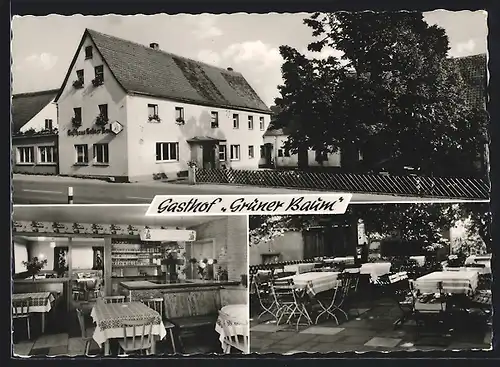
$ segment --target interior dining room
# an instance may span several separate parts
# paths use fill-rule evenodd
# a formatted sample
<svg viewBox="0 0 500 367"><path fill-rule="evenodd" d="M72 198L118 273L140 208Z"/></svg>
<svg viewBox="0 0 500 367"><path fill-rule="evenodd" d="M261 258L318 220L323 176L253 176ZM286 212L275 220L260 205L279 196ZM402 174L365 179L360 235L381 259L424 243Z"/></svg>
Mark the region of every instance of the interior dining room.
<svg viewBox="0 0 500 367"><path fill-rule="evenodd" d="M148 205L114 206L15 206L14 211L12 254L12 282L13 356L74 356L153 355L205 353L248 353L247 228L247 218L243 216L187 216L157 217L145 216Z"/></svg>

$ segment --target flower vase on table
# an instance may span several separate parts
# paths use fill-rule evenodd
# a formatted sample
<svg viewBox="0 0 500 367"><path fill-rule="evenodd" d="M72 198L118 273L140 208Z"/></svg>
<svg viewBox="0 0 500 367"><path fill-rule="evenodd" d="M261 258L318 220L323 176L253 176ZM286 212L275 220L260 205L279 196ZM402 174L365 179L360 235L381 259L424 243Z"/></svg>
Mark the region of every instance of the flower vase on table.
<svg viewBox="0 0 500 367"><path fill-rule="evenodd" d="M29 261L23 261L22 263L26 268L27 272L31 277L34 282L36 276L47 264L47 259L39 260L39 258L38 257L34 257Z"/></svg>

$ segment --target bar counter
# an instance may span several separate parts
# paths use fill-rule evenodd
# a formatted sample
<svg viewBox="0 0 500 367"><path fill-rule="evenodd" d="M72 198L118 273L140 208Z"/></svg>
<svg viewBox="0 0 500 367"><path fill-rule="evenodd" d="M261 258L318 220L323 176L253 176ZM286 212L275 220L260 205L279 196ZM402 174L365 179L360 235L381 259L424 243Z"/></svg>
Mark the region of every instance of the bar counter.
<svg viewBox="0 0 500 367"><path fill-rule="evenodd" d="M128 281L120 282L120 288L119 293L126 296L129 301L140 301L141 299L155 297L163 297L166 295L172 295L177 293L213 291L217 293L220 300L223 304L247 303L248 293L247 288L241 285L239 281L190 280L186 280L174 283L164 283L149 281Z"/></svg>

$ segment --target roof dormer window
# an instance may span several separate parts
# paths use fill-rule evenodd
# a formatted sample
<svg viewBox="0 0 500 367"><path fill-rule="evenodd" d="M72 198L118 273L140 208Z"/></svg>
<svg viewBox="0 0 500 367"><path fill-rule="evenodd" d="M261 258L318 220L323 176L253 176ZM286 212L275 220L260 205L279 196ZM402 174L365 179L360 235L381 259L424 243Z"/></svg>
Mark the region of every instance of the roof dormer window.
<svg viewBox="0 0 500 367"><path fill-rule="evenodd" d="M85 59L92 59L93 57L93 48L92 46L88 46L86 47L85 48Z"/></svg>

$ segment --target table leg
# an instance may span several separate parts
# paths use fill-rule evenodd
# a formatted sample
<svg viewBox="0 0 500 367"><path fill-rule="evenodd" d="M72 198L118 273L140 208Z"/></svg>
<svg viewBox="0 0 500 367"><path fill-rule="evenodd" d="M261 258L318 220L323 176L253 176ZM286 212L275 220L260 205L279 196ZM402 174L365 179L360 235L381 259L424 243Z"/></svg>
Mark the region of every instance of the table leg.
<svg viewBox="0 0 500 367"><path fill-rule="evenodd" d="M45 312L42 312L41 315L41 327L42 335L45 331Z"/></svg>
<svg viewBox="0 0 500 367"><path fill-rule="evenodd" d="M110 344L109 340L106 340L104 344L104 354L105 356L109 356L110 354Z"/></svg>
<svg viewBox="0 0 500 367"><path fill-rule="evenodd" d="M176 354L176 349L174 336L172 327L171 329L170 327L169 332L172 344L173 352L173 354Z"/></svg>

